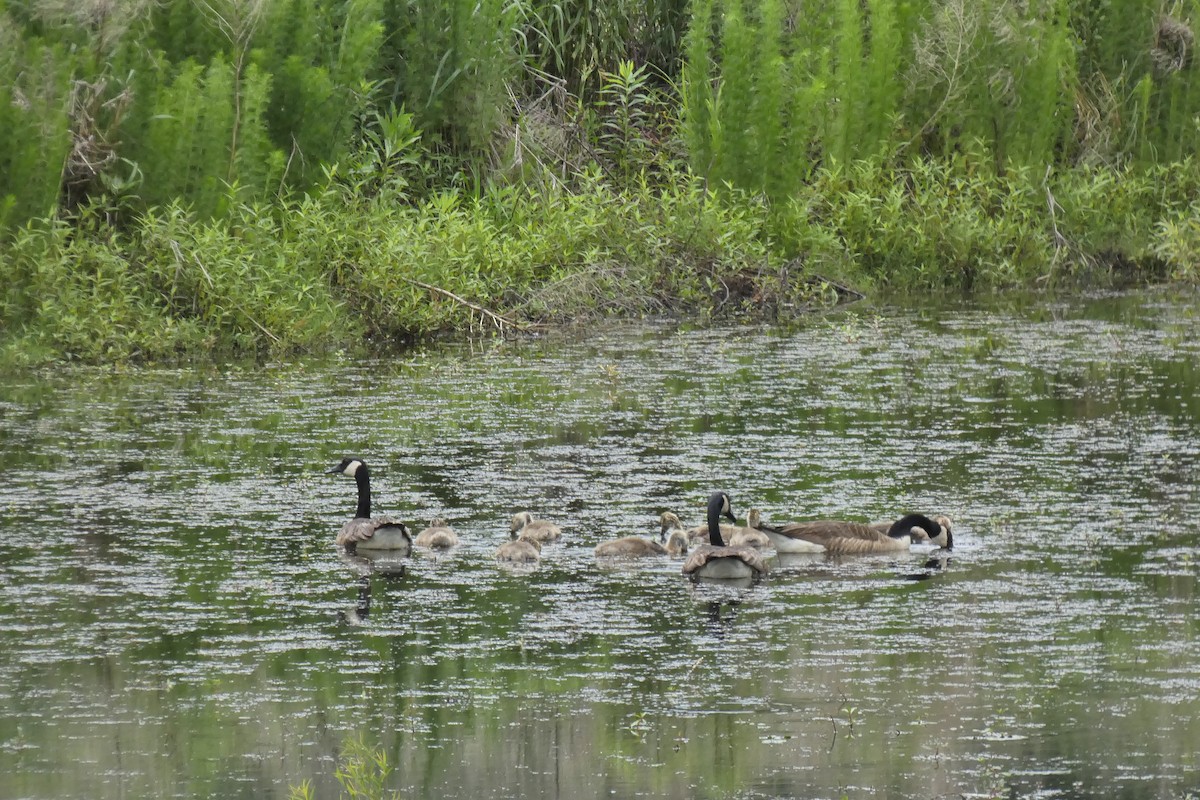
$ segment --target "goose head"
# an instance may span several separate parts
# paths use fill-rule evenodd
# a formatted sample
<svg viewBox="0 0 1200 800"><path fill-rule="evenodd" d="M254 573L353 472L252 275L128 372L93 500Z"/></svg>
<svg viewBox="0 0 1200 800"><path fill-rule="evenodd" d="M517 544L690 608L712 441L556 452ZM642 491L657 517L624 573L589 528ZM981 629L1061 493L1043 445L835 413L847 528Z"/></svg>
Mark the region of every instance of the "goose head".
<svg viewBox="0 0 1200 800"><path fill-rule="evenodd" d="M660 516L660 542L666 541L669 533L675 530L684 530L681 520L674 512L663 512Z"/></svg>
<svg viewBox="0 0 1200 800"><path fill-rule="evenodd" d="M922 514L907 514L891 526L887 535L892 538L897 539L907 536L913 541L921 541L933 539L943 533L943 527L937 522Z"/></svg>
<svg viewBox="0 0 1200 800"><path fill-rule="evenodd" d="M510 534L512 538L517 538L518 532L528 524L533 521L533 517L531 513L527 511L521 511L512 516L510 526Z"/></svg>
<svg viewBox="0 0 1200 800"><path fill-rule="evenodd" d="M342 459L340 463L327 470L325 474L342 474L355 478L361 468L365 473L367 470L366 464L361 459L348 457Z"/></svg>
<svg viewBox="0 0 1200 800"><path fill-rule="evenodd" d="M351 457L347 457L326 471L326 474L343 474L353 478L356 482L358 493L358 503L355 518L370 518L371 512L371 500L370 477L369 469L362 459Z"/></svg>
<svg viewBox="0 0 1200 800"><path fill-rule="evenodd" d="M953 549L952 522L948 516L942 515L938 515L932 518L941 528L940 532L930 537L933 542L948 550Z"/></svg>

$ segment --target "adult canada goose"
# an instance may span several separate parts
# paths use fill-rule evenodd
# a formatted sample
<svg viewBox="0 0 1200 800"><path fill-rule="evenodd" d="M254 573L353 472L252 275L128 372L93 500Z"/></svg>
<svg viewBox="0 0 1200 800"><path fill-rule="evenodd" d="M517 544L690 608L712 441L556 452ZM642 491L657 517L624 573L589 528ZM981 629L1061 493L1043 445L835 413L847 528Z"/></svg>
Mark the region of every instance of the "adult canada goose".
<svg viewBox="0 0 1200 800"><path fill-rule="evenodd" d="M354 478L357 484L358 500L355 517L344 524L336 537L336 543L349 551L368 550L387 550L403 554L411 551L412 539L407 527L402 523L388 516L371 517L371 494L369 468L360 458L344 458L341 462L328 470L326 474L343 474Z"/></svg>
<svg viewBox="0 0 1200 800"><path fill-rule="evenodd" d="M928 542L942 548L953 549L952 522L948 516L942 515L936 515L931 518L940 528L939 534L931 535L919 526L914 526L912 532L914 537L913 542ZM894 523L888 522L872 523L871 527L879 531L886 533Z"/></svg>
<svg viewBox="0 0 1200 800"><path fill-rule="evenodd" d="M521 536L511 539L500 546L494 555L495 560L503 562L532 563L539 561L541 546L539 541Z"/></svg>
<svg viewBox="0 0 1200 800"><path fill-rule="evenodd" d="M430 524L415 537L414 544L417 546L438 549L446 549L456 546L459 541L455 532L448 524L445 519L439 517L431 520Z"/></svg>
<svg viewBox="0 0 1200 800"><path fill-rule="evenodd" d="M694 578L737 579L758 577L767 572L766 564L761 554L755 548L748 546L725 546L721 536L719 520L722 515L735 521L729 496L723 492L714 492L710 497L707 509L707 518L710 543L696 548L683 565L682 572Z"/></svg>
<svg viewBox="0 0 1200 800"><path fill-rule="evenodd" d="M529 511L522 511L512 516L510 530L513 535L543 543L557 540L561 535L561 527L545 520L535 519Z"/></svg>
<svg viewBox="0 0 1200 800"><path fill-rule="evenodd" d="M831 554L863 554L902 551L907 551L914 538L914 528L920 531L919 538L929 538L941 534L941 526L924 515L909 514L894 522L885 532L869 524L835 520L824 520L790 523L778 526L762 523L761 528L780 553L819 552L811 547L816 544Z"/></svg>
<svg viewBox="0 0 1200 800"><path fill-rule="evenodd" d="M699 541L708 542L709 538L708 524L685 529L679 517L675 513L667 511L660 514L660 521L664 531L674 527L683 531L688 538L689 543L693 544ZM728 539L737 529L737 525L719 524L719 528L723 542L728 543Z"/></svg>

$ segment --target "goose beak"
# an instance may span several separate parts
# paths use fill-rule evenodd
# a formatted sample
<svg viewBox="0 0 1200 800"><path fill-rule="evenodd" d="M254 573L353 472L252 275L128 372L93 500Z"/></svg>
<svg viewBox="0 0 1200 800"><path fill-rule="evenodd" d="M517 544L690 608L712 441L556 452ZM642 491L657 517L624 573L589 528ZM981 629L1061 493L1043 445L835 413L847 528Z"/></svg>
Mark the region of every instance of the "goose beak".
<svg viewBox="0 0 1200 800"><path fill-rule="evenodd" d="M330 469L326 470L324 474L336 474L341 472L341 468L340 464L334 466Z"/></svg>

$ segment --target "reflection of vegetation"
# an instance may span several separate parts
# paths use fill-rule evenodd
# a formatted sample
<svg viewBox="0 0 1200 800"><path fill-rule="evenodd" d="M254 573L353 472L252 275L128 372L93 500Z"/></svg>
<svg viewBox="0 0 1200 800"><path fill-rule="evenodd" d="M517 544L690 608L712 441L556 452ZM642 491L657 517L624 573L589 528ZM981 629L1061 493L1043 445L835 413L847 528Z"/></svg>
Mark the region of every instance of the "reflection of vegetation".
<svg viewBox="0 0 1200 800"><path fill-rule="evenodd" d="M997 763L986 763L984 771L984 784L983 789L984 797L988 800L999 800L1010 795L1008 788L1009 772L1001 768Z"/></svg>
<svg viewBox="0 0 1200 800"><path fill-rule="evenodd" d="M347 740L344 746L335 775L342 788L341 797L350 800L380 800L400 797L399 792L386 790L386 783L394 768L382 748L368 746L361 735ZM299 784L290 787L289 800L314 800L315 795L311 781L306 779Z"/></svg>
<svg viewBox="0 0 1200 800"><path fill-rule="evenodd" d="M856 735L855 728L859 710L857 706L853 706L845 702L840 710L844 714L848 729L846 733L847 738L852 738Z"/></svg>
<svg viewBox="0 0 1200 800"><path fill-rule="evenodd" d="M647 713L643 711L635 713L625 727L629 731L640 740L644 739L648 730L650 729L650 725L647 721Z"/></svg>
<svg viewBox="0 0 1200 800"><path fill-rule="evenodd" d="M844 314L840 322L830 320L827 324L830 331L838 336L847 344L857 343L869 332L872 337L878 337L883 319L878 315L872 315L868 318L852 312Z"/></svg>
<svg viewBox="0 0 1200 800"><path fill-rule="evenodd" d="M447 360L426 352L418 363L308 365L252 373L192 371L100 375L85 369L1 389L8 462L10 469L0 521L19 531L43 473L53 478L86 534L53 531L47 548L9 541L0 551L12 624L0 637L11 653L0 728L0 770L22 781L12 792L28 796L82 793L67 782L91 778L95 753L122 752L133 795L179 780L178 794L234 794L255 777L264 796L308 775L314 794L337 796L332 767L345 729L376 732L393 768L390 787L422 796L479 795L499 785L536 795L603 777L620 790L669 797L681 774L725 797L766 785L792 795L851 771L897 795L919 797L940 757L943 795L987 788L979 750L1031 764L1104 763L1107 752L1175 777L1194 749L1194 703L1178 680L1194 665L1196 568L1180 568L1196 545L1188 424L1196 372L1154 350L1081 369L1083 343L1073 341L1037 366L1008 357L1024 340L1022 324L997 326L1000 381L963 351L984 327L966 313L944 338L885 315L879 340L931 344L927 359L883 350L870 361L827 362L825 347L780 362L774 352L826 333L819 323L793 341L723 330L724 350L705 348L701 357L725 368L691 372L690 334L608 342L506 342L481 359ZM777 509L811 494L842 504L849 489L950 496L966 510L964 545L944 580L896 586L889 566L818 563L777 571L713 637L704 610L677 580L677 564L600 574L584 549L601 530L580 528L533 579L500 574L490 559L498 510L513 496L546 492L584 520L606 518L608 526L642 525L649 507L683 495L719 473L685 461L722 437L692 436L688 426L703 410L717 431L747 431L751 457L718 469L745 482L738 497L769 496ZM356 585L334 557L325 523L342 517L340 501L305 471L306 453L337 445L390 453L388 509L475 509L464 525L476 535L449 564L417 559L402 583L377 580L369 625L338 628L330 614L354 600ZM1081 465L1093 429L1106 434L1113 418L1142 438L1104 436L1113 456ZM610 390L649 413L611 414ZM885 463L904 464L890 483L874 483ZM1100 794L1119 777L1082 775ZM239 549L238 538L259 530L275 534ZM283 753L246 768L242 753ZM55 715L80 725L78 737L65 737ZM567 456L542 470L531 453ZM932 459L896 458L930 443ZM1122 398L1114 389L1139 382L1148 390ZM1007 777L1021 795L1036 778ZM806 456L789 449L796 440L815 444ZM1088 480L1105 494L1075 491Z"/></svg>

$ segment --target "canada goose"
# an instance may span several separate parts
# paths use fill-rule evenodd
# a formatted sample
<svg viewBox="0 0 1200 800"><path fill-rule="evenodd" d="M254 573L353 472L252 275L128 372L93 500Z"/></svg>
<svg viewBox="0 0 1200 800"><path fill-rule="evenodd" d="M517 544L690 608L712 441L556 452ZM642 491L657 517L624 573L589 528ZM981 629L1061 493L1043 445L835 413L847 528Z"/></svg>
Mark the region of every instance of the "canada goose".
<svg viewBox="0 0 1200 800"><path fill-rule="evenodd" d="M932 518L942 529L939 534L930 537L930 541L945 549L949 550L953 549L952 522L951 518L945 515L937 515Z"/></svg>
<svg viewBox="0 0 1200 800"><path fill-rule="evenodd" d="M670 556L678 556L686 554L689 548L689 538L678 517L670 512L664 512L660 517L661 528L660 533L660 542L665 541L665 549Z"/></svg>
<svg viewBox="0 0 1200 800"><path fill-rule="evenodd" d="M677 516L669 511L660 515L660 531L658 543L635 535L603 542L594 549L594 554L598 557L614 557L618 556L635 557L658 555L680 556L688 551L688 537Z"/></svg>
<svg viewBox="0 0 1200 800"><path fill-rule="evenodd" d="M668 551L662 544L640 536L628 536L603 542L594 548L594 555L598 557L637 557L666 555Z"/></svg>
<svg viewBox="0 0 1200 800"><path fill-rule="evenodd" d="M540 557L541 545L539 541L521 536L506 542L498 548L494 556L495 560L503 562L532 563L539 561Z"/></svg>
<svg viewBox="0 0 1200 800"><path fill-rule="evenodd" d="M869 524L835 520L824 520L790 523L779 526L762 524L761 529L781 553L816 552L811 545L818 545L831 554L862 554L901 551L907 551L914 538L914 529L920 530L918 537L927 538L941 534L941 526L927 517L917 514L909 514L894 522L885 532Z"/></svg>
<svg viewBox="0 0 1200 800"><path fill-rule="evenodd" d="M729 496L723 492L714 492L710 497L707 509L707 518L710 543L699 547L689 556L682 569L683 574L696 578L736 579L760 576L767 571L766 563L759 552L751 546L725 546L721 537L719 521L721 515L735 521Z"/></svg>
<svg viewBox="0 0 1200 800"><path fill-rule="evenodd" d="M691 544L701 540L708 543L709 535L707 524L688 529L684 528L680 519L675 513L667 511L660 514L660 521L664 531L673 528L677 528L684 532ZM728 539L737 529L737 525L720 524L719 528L723 542L728 543Z"/></svg>
<svg viewBox="0 0 1200 800"><path fill-rule="evenodd" d="M357 484L358 502L355 517L344 524L336 537L336 543L349 551L366 550L380 550L399 551L401 555L411 550L412 540L407 527L402 523L387 516L371 518L371 495L369 469L361 459L345 457L341 462L328 470L326 474L343 474L354 478Z"/></svg>
<svg viewBox="0 0 1200 800"><path fill-rule="evenodd" d="M430 524L416 536L414 542L416 546L440 549L446 549L457 545L459 541L457 535L443 518L438 517L431 520Z"/></svg>
<svg viewBox="0 0 1200 800"><path fill-rule="evenodd" d="M728 541L730 546L748 546L760 549L771 546L771 540L760 530L761 522L761 513L759 509L753 508L747 513L747 527L736 528Z"/></svg>
<svg viewBox="0 0 1200 800"><path fill-rule="evenodd" d="M561 535L561 527L545 520L535 519L529 511L522 511L512 517L510 530L513 535L543 543L557 540Z"/></svg>
<svg viewBox="0 0 1200 800"><path fill-rule="evenodd" d="M952 522L948 516L942 515L932 516L932 521L936 523L940 530L937 534L932 535L918 525L912 527L913 542L929 543L945 549L953 549ZM871 527L878 531L886 533L894 523L889 522L871 523Z"/></svg>

